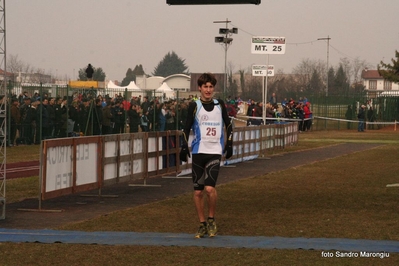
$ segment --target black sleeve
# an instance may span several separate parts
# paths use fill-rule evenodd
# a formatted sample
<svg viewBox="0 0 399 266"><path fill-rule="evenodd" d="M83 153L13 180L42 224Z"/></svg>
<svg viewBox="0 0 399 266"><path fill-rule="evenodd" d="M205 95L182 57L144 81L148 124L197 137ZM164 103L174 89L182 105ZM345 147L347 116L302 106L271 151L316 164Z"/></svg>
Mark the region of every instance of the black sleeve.
<svg viewBox="0 0 399 266"><path fill-rule="evenodd" d="M232 126L230 118L229 118L225 104L222 100L218 100L222 108L222 116L226 129L227 139L229 139L232 133Z"/></svg>
<svg viewBox="0 0 399 266"><path fill-rule="evenodd" d="M183 131L183 144L188 144L188 142L190 131L194 122L197 105L196 102L190 102L188 107L186 123Z"/></svg>

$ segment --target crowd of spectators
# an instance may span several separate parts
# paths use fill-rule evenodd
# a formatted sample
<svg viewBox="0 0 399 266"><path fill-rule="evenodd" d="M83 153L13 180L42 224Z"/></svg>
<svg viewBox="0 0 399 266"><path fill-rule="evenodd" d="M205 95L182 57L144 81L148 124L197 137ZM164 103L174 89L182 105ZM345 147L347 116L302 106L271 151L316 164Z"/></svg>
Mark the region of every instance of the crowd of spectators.
<svg viewBox="0 0 399 266"><path fill-rule="evenodd" d="M178 130L183 129L187 114L188 103L197 99L196 95L190 95L187 99L177 100L164 100L154 97L150 100L148 96L133 96L128 101L121 94L97 96L86 93L77 93L69 97L51 97L46 94L41 96L37 93L31 96L25 92L19 96L13 95L10 99L8 105L10 112L10 119L9 124L10 128L9 145L29 144L38 144L44 139L77 136L104 135L155 131ZM287 119L295 119L298 123L299 132L310 130L312 123L312 113L309 102L306 97L302 97L297 100L284 98L279 105L276 95L273 93L265 107L266 124L281 122ZM225 100L227 111L230 117L236 117L239 108L243 103L247 104L246 113L248 117L247 125L258 125L263 124L263 103L250 99L244 102L240 97L233 98L229 95Z"/></svg>
<svg viewBox="0 0 399 266"><path fill-rule="evenodd" d="M246 115L250 117L247 121L247 125L259 125L263 124L263 108L265 111L265 118L266 124L279 123L291 119L298 122L298 131L307 131L311 129L312 121L312 116L311 105L306 97L300 97L297 101L292 98L291 97L288 101L286 97L281 103L280 107L274 92L266 104L264 109L263 106L263 102L256 102L252 99L249 99L247 103L248 106Z"/></svg>
<svg viewBox="0 0 399 266"><path fill-rule="evenodd" d="M9 146L23 144L38 144L45 139L87 135L101 135L170 130L181 130L184 126L187 115L188 102L196 98L194 96L180 101L174 100L163 101L157 97L150 99L146 96L135 96L128 100L124 99L121 94L116 94L112 97L108 95L100 95L96 96L84 93L76 93L70 97L51 97L46 94L40 95L36 93L30 96L25 92L18 96L14 95L10 97L6 105L10 113L9 118ZM5 100L3 95L0 101Z"/></svg>

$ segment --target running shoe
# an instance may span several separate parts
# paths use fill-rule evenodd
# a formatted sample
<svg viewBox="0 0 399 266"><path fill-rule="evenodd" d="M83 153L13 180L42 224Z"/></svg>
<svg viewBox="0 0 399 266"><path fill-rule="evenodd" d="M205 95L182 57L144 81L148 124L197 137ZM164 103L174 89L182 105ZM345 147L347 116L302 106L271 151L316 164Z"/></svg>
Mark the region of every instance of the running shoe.
<svg viewBox="0 0 399 266"><path fill-rule="evenodd" d="M212 237L216 235L217 233L217 228L216 223L214 219L208 219L208 223L207 230L210 238L211 237Z"/></svg>
<svg viewBox="0 0 399 266"><path fill-rule="evenodd" d="M207 226L202 223L200 223L200 226L196 234L195 233L195 238L200 238L204 237L207 233Z"/></svg>

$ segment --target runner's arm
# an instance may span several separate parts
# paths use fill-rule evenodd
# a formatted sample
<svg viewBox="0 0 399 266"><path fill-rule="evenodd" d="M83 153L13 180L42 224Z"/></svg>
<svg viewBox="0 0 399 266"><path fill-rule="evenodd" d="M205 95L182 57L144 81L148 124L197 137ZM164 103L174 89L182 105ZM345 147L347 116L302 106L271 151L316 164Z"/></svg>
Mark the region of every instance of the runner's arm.
<svg viewBox="0 0 399 266"><path fill-rule="evenodd" d="M196 102L190 102L188 108L188 113L185 125L185 127L183 131L183 145L188 145L188 141L190 133L190 131L194 122L196 111L197 106Z"/></svg>
<svg viewBox="0 0 399 266"><path fill-rule="evenodd" d="M232 134L232 127L231 120L227 112L227 110L225 104L222 100L219 100L220 104L222 108L222 118L226 128L227 140L229 140L229 139Z"/></svg>

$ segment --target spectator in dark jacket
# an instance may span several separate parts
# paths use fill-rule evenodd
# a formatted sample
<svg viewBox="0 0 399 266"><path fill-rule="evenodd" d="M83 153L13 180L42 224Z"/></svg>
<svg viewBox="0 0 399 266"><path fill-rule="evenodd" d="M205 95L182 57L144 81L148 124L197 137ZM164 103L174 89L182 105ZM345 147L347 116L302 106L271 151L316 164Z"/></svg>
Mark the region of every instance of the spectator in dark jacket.
<svg viewBox="0 0 399 266"><path fill-rule="evenodd" d="M353 112L352 105L348 105L348 108L345 114L346 121L347 120L352 120L353 118ZM351 122L347 122L347 129L351 129Z"/></svg>
<svg viewBox="0 0 399 266"><path fill-rule="evenodd" d="M303 102L299 102L296 107L295 109L296 109L297 118L301 120L298 123L298 129L299 131L303 131L304 120L305 116L303 108Z"/></svg>
<svg viewBox="0 0 399 266"><path fill-rule="evenodd" d="M45 99L44 98L42 103L38 102L38 103L36 111L36 139L35 143L40 145L40 141L45 139L48 135L49 123L49 117L48 112L46 106L49 100Z"/></svg>
<svg viewBox="0 0 399 266"><path fill-rule="evenodd" d="M56 121L55 106L55 99L53 98L49 98L48 101L48 103L46 107L48 112L49 118L49 122L48 137L54 137L55 125Z"/></svg>
<svg viewBox="0 0 399 266"><path fill-rule="evenodd" d="M171 108L167 110L166 119L166 124L165 129L168 130L175 130L176 128L176 114L174 108Z"/></svg>
<svg viewBox="0 0 399 266"><path fill-rule="evenodd" d="M20 106L21 120L21 138L22 142L28 145L32 144L33 143L32 134L32 122L33 122L35 118L35 114L33 109L32 108L31 103L31 99L29 98L24 98L24 104Z"/></svg>
<svg viewBox="0 0 399 266"><path fill-rule="evenodd" d="M129 122L129 127L130 133L137 133L140 123L140 112L139 114L140 109L139 105L133 104L128 112Z"/></svg>
<svg viewBox="0 0 399 266"><path fill-rule="evenodd" d="M358 120L359 122L358 127L358 131L360 132L364 132L364 128L365 114L366 116L365 111L365 105L361 105L360 109L359 107Z"/></svg>
<svg viewBox="0 0 399 266"><path fill-rule="evenodd" d="M103 118L102 113L102 103L101 99L97 98L96 97L95 104L95 105L92 111L93 113L93 135L100 135L102 134L101 130Z"/></svg>
<svg viewBox="0 0 399 266"><path fill-rule="evenodd" d="M81 113L80 110L80 106L77 100L74 100L69 107L69 111L68 116L69 123L71 128L68 128L68 133L77 132L79 132L80 128L79 127L79 122Z"/></svg>
<svg viewBox="0 0 399 266"><path fill-rule="evenodd" d="M184 129L186 120L187 120L188 112L188 104L185 102L183 102L180 104L179 115L180 113L179 117L180 121L179 122L179 130Z"/></svg>
<svg viewBox="0 0 399 266"><path fill-rule="evenodd" d="M253 111L255 107L255 101L251 99L250 104L249 103L246 115L250 117L254 116L253 115ZM247 121L247 125L251 125L253 121L253 119L249 118Z"/></svg>
<svg viewBox="0 0 399 266"><path fill-rule="evenodd" d="M271 96L269 101L271 105L277 104L277 98L275 93L272 93L272 96Z"/></svg>
<svg viewBox="0 0 399 266"><path fill-rule="evenodd" d="M11 114L10 133L10 144L14 145L14 142L17 134L17 130L20 128L21 118L19 107L19 102L17 98L13 98L12 100L11 98L11 105L10 110Z"/></svg>
<svg viewBox="0 0 399 266"><path fill-rule="evenodd" d="M80 130L84 135L90 135L92 131L92 127L91 120L89 120L89 116L91 116L93 115L94 103L91 99L90 101L87 99L83 99L82 101L81 110L81 114L79 118Z"/></svg>
<svg viewBox="0 0 399 266"><path fill-rule="evenodd" d="M108 100L106 101L106 105L102 110L103 114L102 129L102 134L105 135L112 134L111 121L113 117L111 110L111 105L110 100Z"/></svg>
<svg viewBox="0 0 399 266"><path fill-rule="evenodd" d="M67 135L67 116L68 118L67 98L65 97L61 100L60 111L60 120L56 122L58 122L60 126L59 135L59 137L66 137Z"/></svg>
<svg viewBox="0 0 399 266"><path fill-rule="evenodd" d="M161 131L165 131L166 125L166 117L168 112L167 111L167 107L163 102L161 105L160 103L159 109L160 111L158 113L158 130Z"/></svg>
<svg viewBox="0 0 399 266"><path fill-rule="evenodd" d="M124 133L125 119L125 112L122 101L121 103L116 103L115 106L113 114L114 124L115 122L113 133L115 134L119 134Z"/></svg>
<svg viewBox="0 0 399 266"><path fill-rule="evenodd" d="M369 122L374 122L375 120L375 113L373 108L374 107L370 105L370 106L367 112L367 118ZM368 127L368 129L374 129L374 124L369 124Z"/></svg>
<svg viewBox="0 0 399 266"><path fill-rule="evenodd" d="M144 113L148 112L148 110L150 106L150 102L148 101L148 97L146 96L144 96L143 101L141 104L141 108L143 112Z"/></svg>
<svg viewBox="0 0 399 266"><path fill-rule="evenodd" d="M255 106L252 111L252 117L256 117L258 119L253 119L251 123L253 124L251 125L261 125L263 121L261 119L263 116L263 104L262 102L258 102Z"/></svg>
<svg viewBox="0 0 399 266"><path fill-rule="evenodd" d="M88 65L85 71L87 79L90 81L93 80L94 69L93 68L91 64L88 64Z"/></svg>
<svg viewBox="0 0 399 266"><path fill-rule="evenodd" d="M63 123L62 118L62 114L63 110L61 105L63 101L64 100L60 97L57 97L55 101L54 110L55 117L54 134L55 137L61 137L61 128ZM66 107L65 110L66 112Z"/></svg>
<svg viewBox="0 0 399 266"><path fill-rule="evenodd" d="M273 119L271 119L275 117L275 116L272 104L270 102L266 104L266 115L267 121L266 119L266 124L271 124L273 123Z"/></svg>

